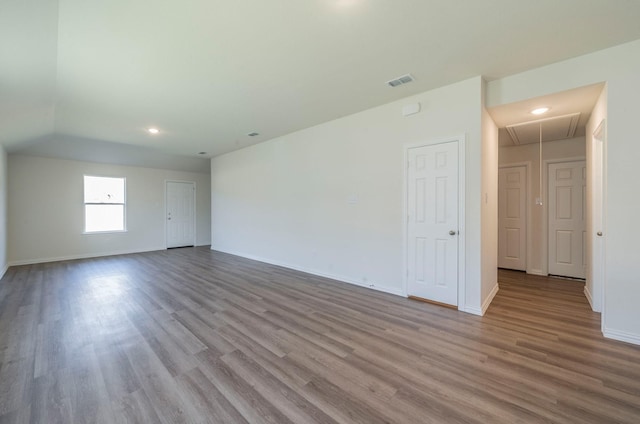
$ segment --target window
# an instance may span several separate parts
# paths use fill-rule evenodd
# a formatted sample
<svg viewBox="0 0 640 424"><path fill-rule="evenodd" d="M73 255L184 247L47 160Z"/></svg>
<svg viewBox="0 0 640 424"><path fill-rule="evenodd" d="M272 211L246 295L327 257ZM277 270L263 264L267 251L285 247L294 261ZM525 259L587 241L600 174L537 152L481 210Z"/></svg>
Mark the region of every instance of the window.
<svg viewBox="0 0 640 424"><path fill-rule="evenodd" d="M125 231L125 178L95 177L97 176L84 176L84 196L85 218L85 233L102 232Z"/></svg>

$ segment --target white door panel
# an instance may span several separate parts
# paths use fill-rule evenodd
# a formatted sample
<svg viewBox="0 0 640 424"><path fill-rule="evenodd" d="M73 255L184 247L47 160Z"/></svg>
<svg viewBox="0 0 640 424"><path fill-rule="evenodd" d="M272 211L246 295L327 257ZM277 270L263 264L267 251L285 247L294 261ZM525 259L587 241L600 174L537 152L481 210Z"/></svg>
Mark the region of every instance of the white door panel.
<svg viewBox="0 0 640 424"><path fill-rule="evenodd" d="M549 229L549 274L578 278L585 278L586 270L586 163L582 161L550 164L548 169Z"/></svg>
<svg viewBox="0 0 640 424"><path fill-rule="evenodd" d="M526 208L527 186L525 165L524 166L499 168L498 184L498 267L503 268L521 270L526 270L526 220L527 212Z"/></svg>
<svg viewBox="0 0 640 424"><path fill-rule="evenodd" d="M195 245L195 184L191 182L178 182L168 181L166 184L167 237L167 248L190 246Z"/></svg>
<svg viewBox="0 0 640 424"><path fill-rule="evenodd" d="M407 174L408 182L407 186L408 190L407 207L408 215L408 294L446 304L457 305L458 279L458 142L446 143L409 149L408 154L409 166Z"/></svg>

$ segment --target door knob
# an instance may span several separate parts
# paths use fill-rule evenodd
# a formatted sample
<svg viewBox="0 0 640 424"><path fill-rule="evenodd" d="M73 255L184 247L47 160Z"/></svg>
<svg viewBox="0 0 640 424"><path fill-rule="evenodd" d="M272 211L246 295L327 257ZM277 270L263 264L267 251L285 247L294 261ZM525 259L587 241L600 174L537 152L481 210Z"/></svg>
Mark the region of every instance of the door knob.
<svg viewBox="0 0 640 424"><path fill-rule="evenodd" d="M456 235L456 231L452 230L450 230L449 233L449 235Z"/></svg>
<svg viewBox="0 0 640 424"><path fill-rule="evenodd" d="M602 236L603 234L600 230L598 233L597 231L597 236Z"/></svg>

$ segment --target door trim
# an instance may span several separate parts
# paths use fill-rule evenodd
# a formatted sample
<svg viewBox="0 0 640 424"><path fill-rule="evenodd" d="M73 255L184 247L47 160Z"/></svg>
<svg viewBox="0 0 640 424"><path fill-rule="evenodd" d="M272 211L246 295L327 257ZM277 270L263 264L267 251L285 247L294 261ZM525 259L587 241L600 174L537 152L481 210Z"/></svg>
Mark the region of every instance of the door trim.
<svg viewBox="0 0 640 424"><path fill-rule="evenodd" d="M543 275L549 275L549 235L549 220L548 216L549 210L548 205L549 201L548 184L549 165L552 164L578 162L586 162L586 156L579 156L577 157L573 157L550 159L543 160L543 183L542 187L543 193L540 197L543 199L542 234L542 249L544 249L542 259Z"/></svg>
<svg viewBox="0 0 640 424"><path fill-rule="evenodd" d="M167 208L168 198L167 193L168 187L168 183L187 183L192 184L194 189L193 204L193 246L197 246L196 242L197 238L197 232L196 234L197 226L197 186L195 181L179 180L165 180L164 185L164 213L163 217L164 221L164 243L165 249L168 249L168 235L167 212Z"/></svg>
<svg viewBox="0 0 640 424"><path fill-rule="evenodd" d="M499 169L516 167L520 167L524 166L526 170L526 177L527 179L525 188L526 192L525 194L526 198L525 204L526 212L526 226L525 230L526 234L526 273L531 274L538 275L542 272L533 268L532 263L533 263L532 256L533 249L532 234L532 217L533 213L531 200L532 186L531 175L532 161L524 161L505 164L507 163L498 166Z"/></svg>
<svg viewBox="0 0 640 424"><path fill-rule="evenodd" d="M599 299L594 299L596 308L591 307L596 311L601 313L601 329L604 333L605 327L605 287L606 281L605 274L606 234L606 210L604 206L606 203L606 149L607 133L606 118L603 118L593 133L593 144L601 144L600 148L594 148L599 157L591 159L600 163L600 174L601 181L594 181L593 175L591 179L594 185L590 190L593 202L595 185L600 185L600 195L599 204L591 204L592 208L597 208L600 213L600 220L601 228L594 228L592 223L592 228L588 229L591 240L591 275L593 282L593 291L592 295L599 296ZM594 248L600 237L593 233L593 230L602 232L599 249ZM600 253L596 258L596 252Z"/></svg>
<svg viewBox="0 0 640 424"><path fill-rule="evenodd" d="M402 218L403 238L402 260L403 268L402 272L403 292L404 297L408 297L408 209L408 175L409 149L454 142L458 142L458 226L459 230L458 239L458 302L457 309L462 311L466 310L466 284L465 261L465 248L466 244L465 237L465 195L466 191L465 170L466 138L466 134L462 135L414 143L406 144L403 147L403 161L402 165L403 183L403 214Z"/></svg>

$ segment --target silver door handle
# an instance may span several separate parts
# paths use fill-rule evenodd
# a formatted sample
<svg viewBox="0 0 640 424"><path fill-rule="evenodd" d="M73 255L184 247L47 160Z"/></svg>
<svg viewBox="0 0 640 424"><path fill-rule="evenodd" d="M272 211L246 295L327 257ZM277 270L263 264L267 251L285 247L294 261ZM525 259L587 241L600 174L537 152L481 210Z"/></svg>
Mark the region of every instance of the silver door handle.
<svg viewBox="0 0 640 424"><path fill-rule="evenodd" d="M452 230L450 230L449 233L449 235L454 236L452 235L456 235L456 231Z"/></svg>
<svg viewBox="0 0 640 424"><path fill-rule="evenodd" d="M603 234L600 230L598 233L597 231L597 236L602 236Z"/></svg>

